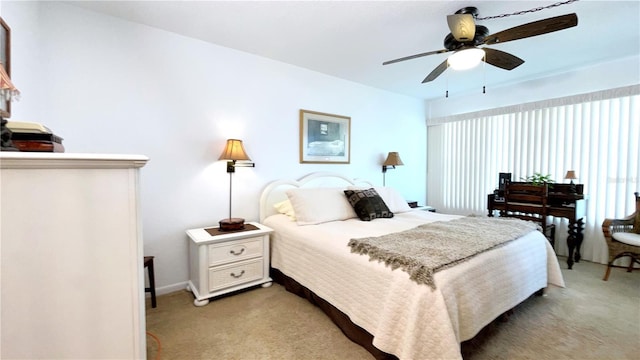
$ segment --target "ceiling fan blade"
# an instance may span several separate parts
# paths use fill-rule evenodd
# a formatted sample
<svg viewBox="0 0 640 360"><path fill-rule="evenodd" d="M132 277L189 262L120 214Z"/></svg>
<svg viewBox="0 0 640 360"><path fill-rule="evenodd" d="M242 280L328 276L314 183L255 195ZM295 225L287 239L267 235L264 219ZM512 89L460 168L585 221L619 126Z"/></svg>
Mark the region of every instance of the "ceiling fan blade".
<svg viewBox="0 0 640 360"><path fill-rule="evenodd" d="M429 82L434 80L446 70L448 66L447 61L449 60L445 60L434 69L422 82L423 83Z"/></svg>
<svg viewBox="0 0 640 360"><path fill-rule="evenodd" d="M452 15L447 15L447 22L451 32L455 39L460 42L465 42L473 40L475 36L475 32L476 28L474 18L472 14L456 14Z"/></svg>
<svg viewBox="0 0 640 360"><path fill-rule="evenodd" d="M569 14L550 18L525 24L501 31L497 33L489 35L484 39L484 44L491 45L489 44L503 43L509 41L535 36L566 29L578 25L578 19L576 13Z"/></svg>
<svg viewBox="0 0 640 360"><path fill-rule="evenodd" d="M399 62L413 59L425 56L442 53L449 52L449 50L445 49L441 49L443 50L432 51L409 56L396 59L384 62L383 61L383 65L387 65Z"/></svg>
<svg viewBox="0 0 640 360"><path fill-rule="evenodd" d="M507 70L512 70L517 67L524 63L524 61L518 57L503 51L498 50L489 48L482 48L485 52L485 57L484 61L489 64Z"/></svg>

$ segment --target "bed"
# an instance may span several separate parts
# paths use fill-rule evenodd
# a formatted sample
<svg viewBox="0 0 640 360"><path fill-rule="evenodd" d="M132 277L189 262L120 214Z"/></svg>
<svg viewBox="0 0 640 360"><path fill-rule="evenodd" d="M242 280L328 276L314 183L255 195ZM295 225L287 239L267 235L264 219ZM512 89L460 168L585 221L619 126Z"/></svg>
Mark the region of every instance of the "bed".
<svg viewBox="0 0 640 360"><path fill-rule="evenodd" d="M275 230L271 238L271 268L274 279L284 284L288 290L305 297L324 310L349 338L363 346L377 358L424 359L461 359L460 343L474 337L482 328L532 295L552 285L564 288L564 282L555 253L544 236L535 230L503 244L477 254L457 264L433 273L434 287L416 282L409 273L399 268L393 269L382 262L352 251L349 243L356 239L385 237L388 233L399 234L429 224L461 221L464 217L411 209L395 189L375 186L369 182L331 173L322 172L310 174L298 180L278 180L267 185L260 197L260 221ZM346 206L339 196L349 189L360 191L374 188L394 217L363 221L348 201Z"/></svg>

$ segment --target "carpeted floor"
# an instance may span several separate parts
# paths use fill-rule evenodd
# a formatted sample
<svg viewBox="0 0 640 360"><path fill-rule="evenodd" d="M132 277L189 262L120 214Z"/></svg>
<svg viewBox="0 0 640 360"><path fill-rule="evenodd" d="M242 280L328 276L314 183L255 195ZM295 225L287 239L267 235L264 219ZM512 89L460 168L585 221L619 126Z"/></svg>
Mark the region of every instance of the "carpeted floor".
<svg viewBox="0 0 640 360"><path fill-rule="evenodd" d="M317 308L305 300L288 292L281 285L275 284L268 288L257 288L216 299L205 307L194 307L191 292L182 291L158 297L158 308L152 309L147 298L147 347L147 359L369 359L374 359L368 352L346 338L338 328ZM532 297L514 309L507 321L493 321L473 339L462 345L464 359L640 359L640 270L628 274L624 269L614 268L608 282L601 281L605 269L604 265L582 262L575 264L573 270L567 270L565 259L560 259L567 288L553 288L543 297Z"/></svg>

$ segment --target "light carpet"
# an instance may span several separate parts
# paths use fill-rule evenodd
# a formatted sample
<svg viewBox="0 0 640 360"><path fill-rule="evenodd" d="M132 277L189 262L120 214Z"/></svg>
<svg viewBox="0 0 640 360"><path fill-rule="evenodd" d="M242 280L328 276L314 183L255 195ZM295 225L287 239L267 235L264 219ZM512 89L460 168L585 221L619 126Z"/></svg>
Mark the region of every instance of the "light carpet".
<svg viewBox="0 0 640 360"><path fill-rule="evenodd" d="M194 307L192 294L186 290L157 297L158 308L152 309L148 298L146 314L147 330L154 336L147 336L147 359L374 359L368 352L345 337L339 329L316 307L306 300L287 292L282 286L275 284L267 289L259 287L215 299L203 307ZM606 266L583 261L574 265L572 270L566 269L566 259L560 258L567 288L550 288L545 296L533 296L515 308L506 321L497 320L487 326L475 338L462 344L464 359L640 359L640 269L630 273L620 268L614 268L608 282L602 281Z"/></svg>

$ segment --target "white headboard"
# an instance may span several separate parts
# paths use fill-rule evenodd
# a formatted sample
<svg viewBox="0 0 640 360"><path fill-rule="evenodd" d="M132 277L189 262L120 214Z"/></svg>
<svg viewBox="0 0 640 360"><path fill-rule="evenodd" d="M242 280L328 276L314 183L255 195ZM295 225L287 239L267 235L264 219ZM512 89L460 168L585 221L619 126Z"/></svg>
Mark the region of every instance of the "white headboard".
<svg viewBox="0 0 640 360"><path fill-rule="evenodd" d="M315 172L304 176L297 180L277 180L270 183L265 187L261 194L260 201L260 223L268 216L278 213L273 205L287 199L286 191L295 188L312 188L333 187L364 186L374 186L370 181L359 179L352 179L338 173L326 172Z"/></svg>

